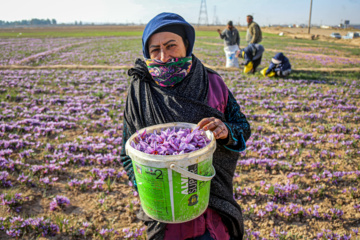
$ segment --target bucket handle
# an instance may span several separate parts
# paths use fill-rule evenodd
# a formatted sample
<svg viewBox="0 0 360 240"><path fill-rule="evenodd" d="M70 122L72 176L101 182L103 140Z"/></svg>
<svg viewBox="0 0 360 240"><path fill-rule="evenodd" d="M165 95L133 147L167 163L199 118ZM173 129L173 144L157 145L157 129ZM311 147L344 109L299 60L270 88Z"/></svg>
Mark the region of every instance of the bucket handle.
<svg viewBox="0 0 360 240"><path fill-rule="evenodd" d="M212 164L213 174L212 176L204 176L193 173L186 170L174 164L171 164L170 166L170 170L171 169L187 177L195 179L201 181L209 181L215 176L216 172L214 167Z"/></svg>

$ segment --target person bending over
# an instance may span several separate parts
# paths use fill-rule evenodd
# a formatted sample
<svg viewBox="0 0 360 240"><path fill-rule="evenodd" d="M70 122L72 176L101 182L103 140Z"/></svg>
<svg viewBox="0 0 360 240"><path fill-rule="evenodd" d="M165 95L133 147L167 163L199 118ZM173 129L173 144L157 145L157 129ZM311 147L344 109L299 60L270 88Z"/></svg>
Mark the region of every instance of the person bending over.
<svg viewBox="0 0 360 240"><path fill-rule="evenodd" d="M242 49L236 53L236 56L244 59L244 62L240 64L245 66L244 67L244 73L253 73L257 70L256 69L261 63L262 56L264 51L265 51L264 47L260 44L249 44L248 46Z"/></svg>

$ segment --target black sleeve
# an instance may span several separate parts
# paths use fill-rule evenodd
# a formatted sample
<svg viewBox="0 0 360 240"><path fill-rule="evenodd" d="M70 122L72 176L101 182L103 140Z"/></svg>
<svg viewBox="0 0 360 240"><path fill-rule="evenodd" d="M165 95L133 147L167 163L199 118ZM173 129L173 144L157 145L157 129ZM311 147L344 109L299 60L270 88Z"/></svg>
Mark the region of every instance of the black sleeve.
<svg viewBox="0 0 360 240"><path fill-rule="evenodd" d="M126 156L125 145L127 141L130 137L131 135L128 128L126 123L124 119L123 124L123 128L122 147L120 157L121 157L121 161L125 170L126 171L130 181L134 184L135 188L136 187L136 183L134 173L133 167L131 159L127 154Z"/></svg>
<svg viewBox="0 0 360 240"><path fill-rule="evenodd" d="M222 144L230 150L239 152L246 149L246 142L249 138L251 134L250 124L248 122L245 115L240 111L240 107L236 100L233 96L229 90L228 102L225 111L225 117L227 122L225 122L228 128L230 133L228 137L233 139L222 140L222 142L218 140L218 143Z"/></svg>

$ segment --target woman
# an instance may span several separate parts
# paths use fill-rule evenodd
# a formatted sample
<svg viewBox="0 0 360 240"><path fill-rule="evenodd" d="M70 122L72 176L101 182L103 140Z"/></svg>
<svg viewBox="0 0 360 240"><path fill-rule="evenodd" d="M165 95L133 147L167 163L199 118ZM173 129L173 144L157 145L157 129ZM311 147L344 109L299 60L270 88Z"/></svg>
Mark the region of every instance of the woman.
<svg viewBox="0 0 360 240"><path fill-rule="evenodd" d="M244 231L241 209L234 199L232 181L239 153L245 149L245 142L250 136L250 126L233 96L219 75L215 72L204 67L202 63L192 54L195 38L195 29L179 15L171 13L161 13L152 19L145 28L142 38L143 54L146 61L137 59L134 68L130 69L128 73L132 78L128 93L124 114L123 145L121 159L131 181L136 185L131 160L125 153L125 144L128 138L139 129L153 125L171 122L182 122L197 123L203 130L211 130L217 140L217 148L213 157L213 164L216 170L216 175L211 182L209 206L203 215L189 222L178 224L168 224L158 222L146 216L142 209L137 217L144 221L147 226L147 235L149 239L242 239Z"/></svg>

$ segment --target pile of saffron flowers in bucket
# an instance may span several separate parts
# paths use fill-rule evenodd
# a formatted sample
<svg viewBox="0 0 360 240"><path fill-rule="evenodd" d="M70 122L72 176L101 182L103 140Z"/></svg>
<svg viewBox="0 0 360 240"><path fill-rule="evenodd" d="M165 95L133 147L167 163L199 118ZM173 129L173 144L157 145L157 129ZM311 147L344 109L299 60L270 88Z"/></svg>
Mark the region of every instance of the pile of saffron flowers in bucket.
<svg viewBox="0 0 360 240"><path fill-rule="evenodd" d="M204 147L210 143L210 139L208 139L204 131L197 128L193 129L189 128L177 128L167 128L166 130L162 130L158 133L156 130L152 133L147 133L146 130L140 134L138 131L138 136L131 142L131 146L137 150L148 154L159 155L178 155L195 151L200 149Z"/></svg>

